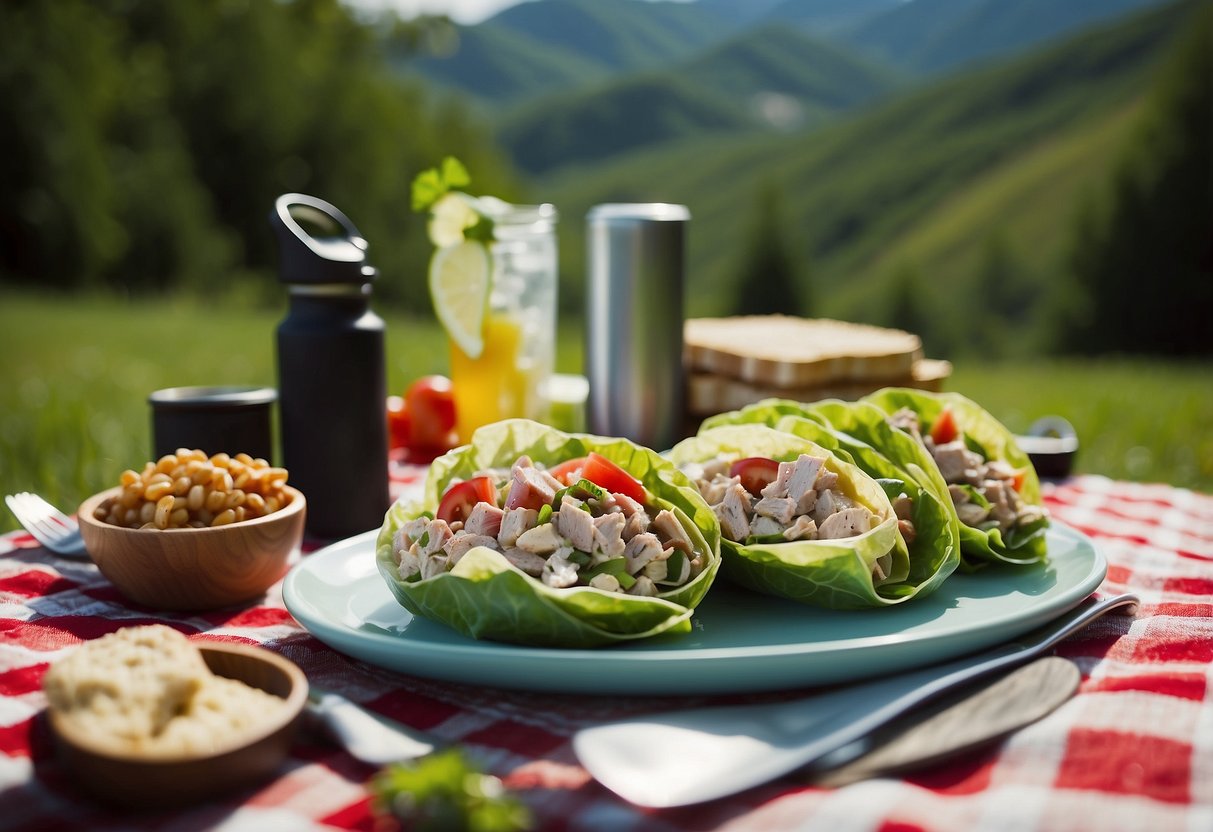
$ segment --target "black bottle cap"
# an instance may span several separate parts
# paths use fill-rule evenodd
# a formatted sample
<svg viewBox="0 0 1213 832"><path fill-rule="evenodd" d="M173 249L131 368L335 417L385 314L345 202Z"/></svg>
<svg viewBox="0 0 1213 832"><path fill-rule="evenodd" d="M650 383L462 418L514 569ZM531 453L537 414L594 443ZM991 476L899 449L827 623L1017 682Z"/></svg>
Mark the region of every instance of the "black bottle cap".
<svg viewBox="0 0 1213 832"><path fill-rule="evenodd" d="M268 218L279 239L280 260L279 275L281 282L291 284L364 284L374 280L378 270L366 263L368 243L347 216L328 202L305 194L289 193L277 198Z"/></svg>

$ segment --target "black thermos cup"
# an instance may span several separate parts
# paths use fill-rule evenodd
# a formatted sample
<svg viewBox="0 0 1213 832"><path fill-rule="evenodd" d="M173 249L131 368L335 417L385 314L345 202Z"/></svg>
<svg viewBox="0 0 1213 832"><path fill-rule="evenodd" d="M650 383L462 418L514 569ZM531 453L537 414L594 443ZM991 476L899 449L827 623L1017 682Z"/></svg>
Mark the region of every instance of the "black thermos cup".
<svg viewBox="0 0 1213 832"><path fill-rule="evenodd" d="M280 280L289 286L289 310L277 329L278 398L283 463L289 472L290 483L303 492L308 502L306 528L310 536L334 540L379 527L389 506L384 323L370 308L371 284L378 272L366 262L367 242L343 213L323 200L300 194L280 195L269 217L280 243Z"/></svg>

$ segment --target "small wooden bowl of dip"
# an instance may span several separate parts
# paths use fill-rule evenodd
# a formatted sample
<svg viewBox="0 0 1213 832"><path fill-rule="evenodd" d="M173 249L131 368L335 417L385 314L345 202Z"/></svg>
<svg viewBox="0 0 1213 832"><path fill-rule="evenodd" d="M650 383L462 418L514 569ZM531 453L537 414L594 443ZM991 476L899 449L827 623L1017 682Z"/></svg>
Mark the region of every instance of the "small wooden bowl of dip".
<svg viewBox="0 0 1213 832"><path fill-rule="evenodd" d="M283 704L247 732L230 737L205 753L118 752L103 745L53 709L48 710L49 723L56 740L59 759L73 773L73 782L101 802L130 808L157 809L197 803L262 783L282 765L293 741L308 694L307 678L296 664L270 651L245 644L217 643L196 643L204 661L214 675L237 680L285 700Z"/></svg>

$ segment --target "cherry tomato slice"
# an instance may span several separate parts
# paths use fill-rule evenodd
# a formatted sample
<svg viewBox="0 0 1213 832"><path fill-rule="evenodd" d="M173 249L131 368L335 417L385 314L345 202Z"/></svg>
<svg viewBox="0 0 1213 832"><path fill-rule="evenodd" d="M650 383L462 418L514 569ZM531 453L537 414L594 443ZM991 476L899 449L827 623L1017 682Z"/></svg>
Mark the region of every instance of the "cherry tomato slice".
<svg viewBox="0 0 1213 832"><path fill-rule="evenodd" d="M480 476L456 484L448 488L441 498L437 513L437 519L442 519L449 523L466 520L477 503L486 502L497 506L497 492L492 477Z"/></svg>
<svg viewBox="0 0 1213 832"><path fill-rule="evenodd" d="M611 492L620 493L642 504L646 502L646 494L642 483L615 463L595 452L590 452L585 459L581 473L582 477Z"/></svg>
<svg viewBox="0 0 1213 832"><path fill-rule="evenodd" d="M580 477L581 471L584 467L586 462L586 457L578 457L561 463L550 469L549 473L558 480L566 485L570 485Z"/></svg>
<svg viewBox="0 0 1213 832"><path fill-rule="evenodd" d="M751 494L758 496L764 487L777 478L779 462L775 460L762 457L750 457L735 461L730 468L730 476L739 477L741 485Z"/></svg>
<svg viewBox="0 0 1213 832"><path fill-rule="evenodd" d="M931 428L930 433L932 439L936 445L946 444L955 440L959 433L953 414L950 407L945 407L938 416Z"/></svg>

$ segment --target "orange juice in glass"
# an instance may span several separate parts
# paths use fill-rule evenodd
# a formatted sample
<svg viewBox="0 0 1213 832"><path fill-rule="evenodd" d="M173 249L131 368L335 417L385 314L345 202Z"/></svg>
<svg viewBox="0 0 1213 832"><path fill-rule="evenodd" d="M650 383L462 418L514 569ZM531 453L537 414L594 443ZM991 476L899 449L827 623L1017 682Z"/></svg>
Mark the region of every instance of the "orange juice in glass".
<svg viewBox="0 0 1213 832"><path fill-rule="evenodd" d="M546 389L554 366L557 282L556 209L550 204L528 206L507 204L494 200L482 200L483 211L493 220L494 238L490 248L492 266L488 308L483 329L484 347L479 357L471 358L451 339L451 376L460 442L467 442L476 428L504 418L519 417L547 420L549 405Z"/></svg>

